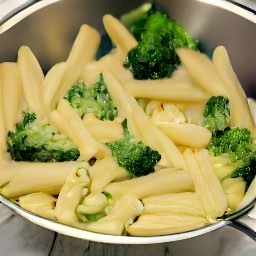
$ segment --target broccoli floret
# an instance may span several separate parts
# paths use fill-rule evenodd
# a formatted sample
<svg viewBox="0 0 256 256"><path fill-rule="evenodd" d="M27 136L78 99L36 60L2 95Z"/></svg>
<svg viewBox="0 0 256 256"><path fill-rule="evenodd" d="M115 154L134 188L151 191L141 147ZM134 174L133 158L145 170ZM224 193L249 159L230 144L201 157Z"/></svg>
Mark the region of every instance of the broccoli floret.
<svg viewBox="0 0 256 256"><path fill-rule="evenodd" d="M66 94L64 97L70 104L78 113L82 118L85 113L92 113L101 120L113 120L117 116L118 112L117 108L114 104L105 84L102 74L97 82L89 88L87 88L83 80L79 80Z"/></svg>
<svg viewBox="0 0 256 256"><path fill-rule="evenodd" d="M213 136L208 146L209 153L215 156L221 156L228 157L237 167L233 173L232 173L231 177L235 177L242 176L247 183L248 187L256 173L256 146L249 130L245 128L227 128L223 131L219 131L215 134Z"/></svg>
<svg viewBox="0 0 256 256"><path fill-rule="evenodd" d="M192 36L179 24L176 21L170 20L167 14L157 11L155 12L149 12L148 16L145 22L138 44L128 52L124 65L132 72L135 79L159 79L171 76L173 72L178 66L180 64L180 60L175 51L176 48L181 47L188 47L195 50L200 50L200 44L192 38Z"/></svg>
<svg viewBox="0 0 256 256"><path fill-rule="evenodd" d="M12 159L15 161L21 161L44 162L52 162L73 161L77 160L80 154L77 149L70 140L59 132L56 128L49 124L44 121L37 120L36 113L25 112L21 123L17 124L13 131L9 131L7 137L7 150L10 154Z"/></svg>
<svg viewBox="0 0 256 256"><path fill-rule="evenodd" d="M161 159L161 155L156 151L147 146L140 141L134 139L126 127L126 125L124 122L124 137L121 139L107 144L111 152L113 157L118 164L118 165L123 167L130 173L135 176L143 176L155 171L154 170L154 167L159 160Z"/></svg>
<svg viewBox="0 0 256 256"><path fill-rule="evenodd" d="M230 108L229 101L226 97L222 96L213 96L207 101L204 112L204 119L203 126L210 130L211 132L215 133L218 131L222 131L228 127L229 127L230 121Z"/></svg>

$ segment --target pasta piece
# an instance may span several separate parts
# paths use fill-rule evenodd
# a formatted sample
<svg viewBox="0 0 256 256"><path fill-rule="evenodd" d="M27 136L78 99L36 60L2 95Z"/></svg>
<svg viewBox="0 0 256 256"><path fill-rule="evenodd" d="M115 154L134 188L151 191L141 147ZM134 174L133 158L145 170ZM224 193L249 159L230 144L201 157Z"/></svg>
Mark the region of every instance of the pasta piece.
<svg viewBox="0 0 256 256"><path fill-rule="evenodd" d="M0 181L1 186L4 186L0 189L0 193L7 198L13 198L22 196L28 194L38 192L45 192L54 195L58 194L61 188L65 182L67 177L72 170L77 168L81 166L87 166L89 163L72 162L50 163L41 163L11 162L11 163L3 165L3 168L1 168Z"/></svg>
<svg viewBox="0 0 256 256"><path fill-rule="evenodd" d="M79 79L84 68L87 64L94 60L100 41L100 36L98 32L90 26L86 25L82 25L76 38L74 42L66 63L66 68L59 80L59 84L56 88L53 98L48 100L51 102L51 109L55 109L56 106L59 99L63 98L65 94L75 83Z"/></svg>
<svg viewBox="0 0 256 256"><path fill-rule="evenodd" d="M221 184L224 191L227 196L228 204L228 208L232 211L234 211L239 203L242 201L245 195L246 183L241 176L237 178L225 178Z"/></svg>
<svg viewBox="0 0 256 256"><path fill-rule="evenodd" d="M80 79L84 81L86 86L89 88L92 85L98 80L101 73L100 64L99 66L99 61L93 61L89 63L84 67L84 68L80 76L82 77Z"/></svg>
<svg viewBox="0 0 256 256"><path fill-rule="evenodd" d="M52 219L56 219L54 210L55 206L56 198L49 194L40 192L29 194L18 198L18 204L23 208L33 213L46 218Z"/></svg>
<svg viewBox="0 0 256 256"><path fill-rule="evenodd" d="M3 102L5 130L8 131L13 129L16 123L19 119L21 115L21 103L23 96L21 79L17 63L2 63L1 65L0 63L1 75L1 83L2 89L1 94Z"/></svg>
<svg viewBox="0 0 256 256"><path fill-rule="evenodd" d="M227 96L226 90L225 89L225 85L222 79L210 59L204 54L194 50L187 48L177 48L176 51L180 59L182 64L185 68L193 80L204 90L212 95L216 95L216 96L220 95Z"/></svg>
<svg viewBox="0 0 256 256"><path fill-rule="evenodd" d="M87 195L86 195L82 202L76 207L76 213L80 215L91 214L97 214L103 211L107 207L109 202L107 198L103 193L99 192L95 193L94 192Z"/></svg>
<svg viewBox="0 0 256 256"><path fill-rule="evenodd" d="M91 158L95 156L100 158L104 156L104 155L108 153L108 149L94 139L90 133L85 127L82 120L78 114L69 104L66 100L62 99L59 103L58 107L56 111L52 112L51 117L53 123L60 131L71 139L78 149L80 153L80 157L83 161L87 161L91 159Z"/></svg>
<svg viewBox="0 0 256 256"><path fill-rule="evenodd" d="M121 139L122 138L124 134L122 126L120 122L116 119L112 121L104 121L100 120L91 113L87 113L83 118L83 122L86 128L97 141L104 143L106 143Z"/></svg>
<svg viewBox="0 0 256 256"><path fill-rule="evenodd" d="M196 102L205 100L209 96L203 92L199 89L191 86L191 85L178 82L171 78L168 79L154 80L131 80L125 83L124 82L124 86L128 92L132 95L137 98L143 98L163 100L174 101L181 101Z"/></svg>
<svg viewBox="0 0 256 256"><path fill-rule="evenodd" d="M210 156L210 161L213 166L215 174L220 181L224 180L226 178L232 174L233 172L237 167L231 161L228 157L222 157Z"/></svg>
<svg viewBox="0 0 256 256"><path fill-rule="evenodd" d="M45 85L43 89L43 97L44 103L48 111L50 112L55 109L53 108L55 107L54 104L55 104L52 100L60 84L61 79L66 69L66 62L60 62L62 63L58 63L51 68L48 72L45 77Z"/></svg>
<svg viewBox="0 0 256 256"><path fill-rule="evenodd" d="M142 203L135 197L128 196L126 195L118 200L114 205L108 215L102 218L97 221L86 224L74 223L74 225L80 228L83 228L90 231L107 234L114 235L123 235L126 230L126 226L132 222L141 212L143 208Z"/></svg>
<svg viewBox="0 0 256 256"><path fill-rule="evenodd" d="M256 100L252 98L248 98L248 102L249 108L255 125L256 121Z"/></svg>
<svg viewBox="0 0 256 256"><path fill-rule="evenodd" d="M145 144L156 150L160 153L162 158L166 160L170 166L173 166L178 168L185 169L186 167L184 160L181 154L173 142L158 128L152 124L145 113L138 104L136 100L128 94L122 87L117 79L108 71L108 70L104 70L103 75L108 89L118 109L123 110L128 120L128 124L131 131L134 136Z"/></svg>
<svg viewBox="0 0 256 256"><path fill-rule="evenodd" d="M133 75L130 71L130 70L125 68L124 66L124 62L122 54L122 52L119 48L115 48L115 49L111 51L112 52L108 54L101 58L98 62L100 64L101 70L105 70L107 68L112 72L117 79L125 83L126 82L132 81L134 80Z"/></svg>
<svg viewBox="0 0 256 256"><path fill-rule="evenodd" d="M221 78L224 82L226 91L227 91L227 96L230 101L231 123L231 127L247 128L251 131L254 131L255 127L251 113L248 104L246 96L242 87L232 67L228 54L226 50L223 46L219 46L214 50L213 57L213 63L217 71Z"/></svg>
<svg viewBox="0 0 256 256"><path fill-rule="evenodd" d="M187 146L193 148L201 148L206 147L209 143L211 139L212 134L209 130L203 127L193 124L186 123L180 124L173 123L169 122L165 122L155 121L156 122L152 122L163 131L176 145L182 145Z"/></svg>
<svg viewBox="0 0 256 256"><path fill-rule="evenodd" d="M207 219L200 216L197 216L185 214L180 215L178 214L173 215L165 215L164 217L160 215L144 215L140 216L138 220L128 227L127 230L128 234L132 236L154 236L171 234L184 232L202 227L210 223Z"/></svg>
<svg viewBox="0 0 256 256"><path fill-rule="evenodd" d="M244 208L250 204L255 200L256 196L256 175L255 178L254 178L246 192L246 193L243 199L238 205L236 208L236 211L238 211Z"/></svg>
<svg viewBox="0 0 256 256"><path fill-rule="evenodd" d="M118 47L119 47L123 50L123 54L125 58L126 56L128 51L135 46L136 46L137 42L135 38L133 36L123 24L117 19L111 15L108 14L103 16L103 20L104 26L113 43Z"/></svg>
<svg viewBox="0 0 256 256"><path fill-rule="evenodd" d="M84 189L85 189L89 186L90 180L86 166L85 168L78 168L72 171L68 176L59 194L56 204L55 212L57 219L61 222L66 224L70 224L74 221L78 219L75 212L76 208L79 204L83 195Z"/></svg>
<svg viewBox="0 0 256 256"><path fill-rule="evenodd" d="M187 215L191 215L205 217L205 213L200 200L198 196L195 192L185 192L183 193L174 193L158 195L145 198L142 200L144 207L142 214L150 215L154 214L159 215Z"/></svg>
<svg viewBox="0 0 256 256"><path fill-rule="evenodd" d="M199 197L201 201L207 217L210 219L215 219L219 217L224 216L223 215L227 209L227 199L225 194L218 179L215 174L212 166L209 159L208 151L205 149L197 150L193 153L191 149L187 148L183 153L186 163L188 167L188 171L193 179L195 186L195 190Z"/></svg>
<svg viewBox="0 0 256 256"><path fill-rule="evenodd" d="M92 193L101 192L106 185L107 185L118 177L119 178L124 178L128 176L129 176L126 170L118 165L112 157L113 156L108 156L100 160L97 160L93 166L89 169L90 176L92 180L90 189Z"/></svg>
<svg viewBox="0 0 256 256"><path fill-rule="evenodd" d="M42 94L44 83L44 75L38 61L29 47L25 46L21 46L18 52L18 65L21 76L24 95L29 111L36 113L38 117L42 117L44 114L44 109L43 105Z"/></svg>
<svg viewBox="0 0 256 256"><path fill-rule="evenodd" d="M193 191L194 190L194 186L190 176L186 171L174 169L175 168L165 168L167 169L162 169L148 175L123 181L111 183L104 188L104 191L110 193L115 200L122 197L122 196L127 195L134 196L140 199L142 199L150 196L164 194L169 193L173 193Z"/></svg>

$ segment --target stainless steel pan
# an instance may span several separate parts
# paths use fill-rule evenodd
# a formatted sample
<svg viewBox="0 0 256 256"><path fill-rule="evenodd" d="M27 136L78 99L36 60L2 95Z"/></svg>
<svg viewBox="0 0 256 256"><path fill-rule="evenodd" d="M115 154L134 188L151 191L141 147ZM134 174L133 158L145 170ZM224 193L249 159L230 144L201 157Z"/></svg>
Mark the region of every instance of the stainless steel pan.
<svg viewBox="0 0 256 256"><path fill-rule="evenodd" d="M86 23L103 32L102 15L109 13L119 16L144 2L143 0L126 1L110 0L60 0L28 1L9 0L0 2L0 61L16 61L18 48L22 45L28 45L36 55L43 69L47 71L53 64L65 60L81 24ZM240 0L238 5L233 5L237 1L207 0L155 0L157 4L169 12L172 17L178 21L196 38L200 39L209 52L219 45L224 45L228 51L235 71L248 97L256 97L256 53L255 49L256 41L256 12L252 6L243 8ZM37 224L63 234L94 241L110 243L137 244L159 243L180 240L204 234L222 227L226 225L230 225L244 232L256 241L256 216L255 199L243 209L209 226L178 234L152 237L120 237L98 234L70 227L32 214L21 208L5 198L0 196L0 201L25 218ZM17 9L8 9L7 2L16 2Z"/></svg>

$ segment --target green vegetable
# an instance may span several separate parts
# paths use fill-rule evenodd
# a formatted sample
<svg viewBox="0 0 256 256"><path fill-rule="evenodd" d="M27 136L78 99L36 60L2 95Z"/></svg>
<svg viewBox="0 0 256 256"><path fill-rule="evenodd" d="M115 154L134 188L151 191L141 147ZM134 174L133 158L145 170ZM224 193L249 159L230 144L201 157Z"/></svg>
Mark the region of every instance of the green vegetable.
<svg viewBox="0 0 256 256"><path fill-rule="evenodd" d="M213 96L207 101L204 112L204 119L203 126L208 129L212 132L215 133L218 131L222 131L226 128L229 127L230 121L230 110L229 101L226 97L222 96Z"/></svg>
<svg viewBox="0 0 256 256"><path fill-rule="evenodd" d="M161 159L161 155L157 151L153 150L148 146L144 145L143 142L134 139L124 124L124 137L121 139L107 144L111 151L113 157L119 166L123 167L130 173L135 176L143 176L155 171L154 170L154 167L159 160Z"/></svg>
<svg viewBox="0 0 256 256"><path fill-rule="evenodd" d="M236 169L231 175L231 177L237 177L241 176L247 183L247 187L249 185L256 174L256 148L255 143L253 139L249 130L245 128L227 128L223 131L219 131L212 137L211 141L208 146L209 153L215 156L222 156L227 157L236 165Z"/></svg>
<svg viewBox="0 0 256 256"><path fill-rule="evenodd" d="M9 131L7 137L7 150L10 154L12 159L16 161L48 162L74 161L78 158L80 154L78 150L68 138L63 135L52 126L44 121L37 120L36 114L27 112L24 114L22 122L16 125L15 129L13 131Z"/></svg>
<svg viewBox="0 0 256 256"><path fill-rule="evenodd" d="M118 112L117 108L114 104L105 84L104 80L102 76L100 76L97 82L89 88L87 88L83 80L78 81L66 94L64 97L70 104L78 113L82 118L85 113L92 113L101 120L113 120L117 116Z"/></svg>
<svg viewBox="0 0 256 256"><path fill-rule="evenodd" d="M171 76L174 71L180 63L179 58L175 52L175 49L179 47L188 47L197 50L201 49L199 43L193 39L191 35L180 25L176 21L170 20L168 16L164 13L157 11L155 12L149 12L143 28L137 45L129 51L124 65L132 72L135 79L159 79Z"/></svg>

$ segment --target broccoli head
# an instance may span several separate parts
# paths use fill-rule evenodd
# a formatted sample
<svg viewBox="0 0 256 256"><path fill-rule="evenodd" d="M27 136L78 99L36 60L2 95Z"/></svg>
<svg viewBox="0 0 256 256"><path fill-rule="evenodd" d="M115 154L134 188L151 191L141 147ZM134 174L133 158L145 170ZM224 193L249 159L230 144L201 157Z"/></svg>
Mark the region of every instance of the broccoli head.
<svg viewBox="0 0 256 256"><path fill-rule="evenodd" d="M242 176L247 183L247 187L249 185L256 174L256 146L249 130L245 128L227 128L223 131L219 131L212 137L211 141L208 146L209 153L215 156L221 156L228 157L236 166L236 170L232 173L231 177L235 177Z"/></svg>
<svg viewBox="0 0 256 256"><path fill-rule="evenodd" d="M12 159L15 161L21 161L44 162L52 162L73 161L77 160L80 154L78 150L68 138L60 133L56 128L49 124L44 121L38 120L35 113L26 112L24 114L22 122L16 125L15 129L13 131L9 131L7 137L7 150L10 154Z"/></svg>
<svg viewBox="0 0 256 256"><path fill-rule="evenodd" d="M82 118L85 113L92 113L101 120L113 120L117 116L118 112L108 91L103 78L101 75L97 82L89 88L87 88L83 80L79 80L66 94L64 97L69 103L78 113Z"/></svg>
<svg viewBox="0 0 256 256"><path fill-rule="evenodd" d="M159 160L161 159L161 155L156 151L147 146L140 141L134 139L131 135L128 130L124 124L124 137L121 139L107 144L110 149L113 157L119 166L123 167L130 173L135 176L143 176L155 171L154 170L154 167Z"/></svg>
<svg viewBox="0 0 256 256"><path fill-rule="evenodd" d="M143 28L137 45L128 52L124 65L132 72L135 79L143 80L144 79L159 79L172 76L173 71L177 68L180 63L179 58L174 50L179 47L188 47L197 50L201 49L199 43L193 39L191 35L179 24L175 21L170 20L167 14L157 11L155 12L149 12Z"/></svg>
<svg viewBox="0 0 256 256"><path fill-rule="evenodd" d="M213 96L207 101L204 112L204 119L203 126L208 129L212 132L215 133L218 131L222 131L226 128L229 127L230 121L230 108L229 101L226 97L222 96Z"/></svg>

